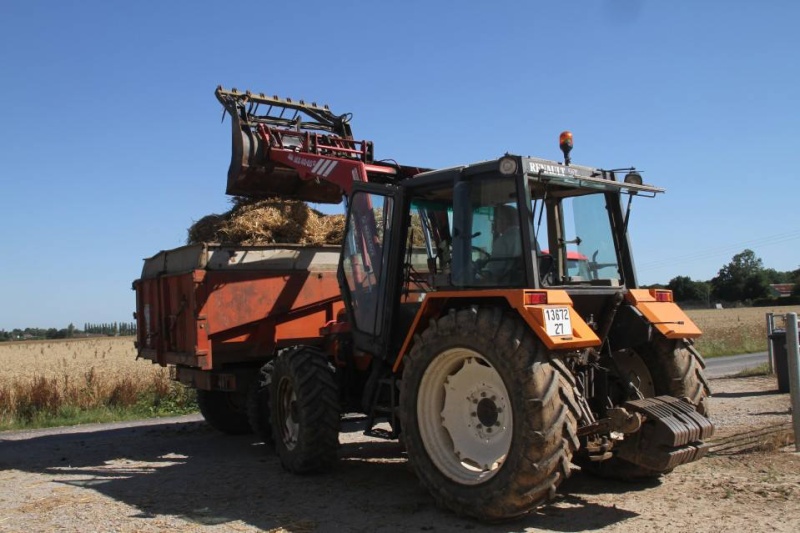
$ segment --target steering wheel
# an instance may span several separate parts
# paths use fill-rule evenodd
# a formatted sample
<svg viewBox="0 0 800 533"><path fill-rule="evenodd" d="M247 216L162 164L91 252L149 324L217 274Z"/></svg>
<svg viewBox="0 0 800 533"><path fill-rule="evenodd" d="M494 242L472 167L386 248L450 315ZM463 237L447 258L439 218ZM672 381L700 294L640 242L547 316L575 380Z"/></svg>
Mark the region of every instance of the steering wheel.
<svg viewBox="0 0 800 533"><path fill-rule="evenodd" d="M603 268L612 267L618 267L617 263L600 263L596 261L599 251L599 249L592 254L592 260L588 264L589 269L593 279L595 280L599 279L599 270Z"/></svg>
<svg viewBox="0 0 800 533"><path fill-rule="evenodd" d="M479 254L479 259L473 259L473 262L474 263L486 263L491 259L491 255L482 248L475 246L471 246L471 250L473 254L473 258L475 253Z"/></svg>
<svg viewBox="0 0 800 533"><path fill-rule="evenodd" d="M485 267L487 263L491 260L491 255L482 248L474 246L471 247L472 255L472 261L473 269L475 273L481 272Z"/></svg>

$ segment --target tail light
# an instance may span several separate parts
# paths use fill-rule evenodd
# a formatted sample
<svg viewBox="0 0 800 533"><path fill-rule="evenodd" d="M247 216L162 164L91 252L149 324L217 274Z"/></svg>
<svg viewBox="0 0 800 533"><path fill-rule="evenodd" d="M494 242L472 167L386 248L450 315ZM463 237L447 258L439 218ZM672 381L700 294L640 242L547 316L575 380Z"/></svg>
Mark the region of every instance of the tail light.
<svg viewBox="0 0 800 533"><path fill-rule="evenodd" d="M547 304L547 292L543 291L538 292L524 292L524 305L536 305Z"/></svg>
<svg viewBox="0 0 800 533"><path fill-rule="evenodd" d="M671 290L650 289L650 293L657 302L673 302L673 294Z"/></svg>

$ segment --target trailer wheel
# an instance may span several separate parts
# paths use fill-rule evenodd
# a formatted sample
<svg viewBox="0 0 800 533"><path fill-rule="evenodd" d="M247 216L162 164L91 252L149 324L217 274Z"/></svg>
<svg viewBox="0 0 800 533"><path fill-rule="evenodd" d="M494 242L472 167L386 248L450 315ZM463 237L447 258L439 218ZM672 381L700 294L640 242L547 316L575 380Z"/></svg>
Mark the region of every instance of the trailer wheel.
<svg viewBox="0 0 800 533"><path fill-rule="evenodd" d="M685 399L694 405L699 413L708 417L709 412L707 399L710 395L710 389L702 371L705 366L701 356L684 339L674 340L659 335L652 343L640 347L632 354L638 365L645 365L640 375L645 386L640 387L640 391L647 397L666 395ZM601 477L631 481L652 479L670 473L673 469L659 470L649 469L618 458L613 457L605 461L599 462L582 461L578 463L584 471Z"/></svg>
<svg viewBox="0 0 800 533"><path fill-rule="evenodd" d="M431 322L405 359L400 397L401 437L406 447L410 463L422 483L433 495L439 504L460 514L487 521L504 520L525 514L554 496L557 487L570 473L571 456L579 444L576 434L578 413L572 387L547 350L518 316L498 308L479 309L474 307L449 314Z"/></svg>
<svg viewBox="0 0 800 533"><path fill-rule="evenodd" d="M247 400L247 413L249 425L255 435L257 435L266 445L271 446L275 443L272 438L272 430L270 420L269 397L269 388L272 376L273 366L272 361L261 367L253 384L248 391Z"/></svg>
<svg viewBox="0 0 800 533"><path fill-rule="evenodd" d="M298 347L284 351L274 360L269 399L273 438L276 450L284 468L295 473L307 473L321 471L331 467L337 459L340 412L338 389L326 356L316 349L309 347Z"/></svg>
<svg viewBox="0 0 800 533"><path fill-rule="evenodd" d="M232 435L246 434L251 432L247 417L245 405L245 395L239 392L217 391L210 391L197 389L197 402L201 413L204 418L211 426L220 431Z"/></svg>

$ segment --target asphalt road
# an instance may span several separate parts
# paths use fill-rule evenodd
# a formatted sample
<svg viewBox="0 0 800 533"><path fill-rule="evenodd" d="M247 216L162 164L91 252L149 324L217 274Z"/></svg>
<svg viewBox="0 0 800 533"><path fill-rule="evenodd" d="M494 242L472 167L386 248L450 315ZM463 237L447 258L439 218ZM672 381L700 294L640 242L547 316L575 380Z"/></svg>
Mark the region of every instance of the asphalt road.
<svg viewBox="0 0 800 533"><path fill-rule="evenodd" d="M710 358L706 359L705 377L709 378L718 378L735 374L743 370L761 365L768 361L768 352L760 352L756 353Z"/></svg>

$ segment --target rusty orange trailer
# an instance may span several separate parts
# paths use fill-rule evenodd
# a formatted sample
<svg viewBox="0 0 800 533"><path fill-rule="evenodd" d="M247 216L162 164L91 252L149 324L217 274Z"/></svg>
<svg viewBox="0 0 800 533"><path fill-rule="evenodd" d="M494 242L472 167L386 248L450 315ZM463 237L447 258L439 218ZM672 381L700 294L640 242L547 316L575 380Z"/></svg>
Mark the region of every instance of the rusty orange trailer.
<svg viewBox="0 0 800 533"><path fill-rule="evenodd" d="M164 366L175 365L177 379L198 389L235 391L243 387L235 381L242 375L241 368L260 364L281 347L300 344L315 346L322 343L321 328L335 319L343 307L335 272L339 255L339 246L320 246L284 245L237 247L212 244L196 244L158 253L145 261L141 278L133 283L137 295L136 317L140 326L137 333L138 356Z"/></svg>

